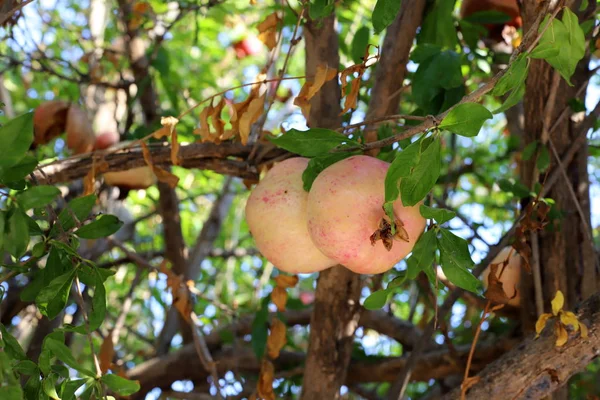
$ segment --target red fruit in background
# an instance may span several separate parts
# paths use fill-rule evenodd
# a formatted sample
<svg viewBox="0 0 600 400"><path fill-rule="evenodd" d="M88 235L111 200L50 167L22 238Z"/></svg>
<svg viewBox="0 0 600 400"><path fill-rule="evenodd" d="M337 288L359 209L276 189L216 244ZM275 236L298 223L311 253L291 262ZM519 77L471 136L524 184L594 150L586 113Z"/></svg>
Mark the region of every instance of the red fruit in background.
<svg viewBox="0 0 600 400"><path fill-rule="evenodd" d="M69 103L61 100L54 100L52 101L44 102L35 109L33 118L34 130L34 143L37 145L42 145L48 143L54 138L62 134L65 130L67 118L67 113L69 109Z"/></svg>
<svg viewBox="0 0 600 400"><path fill-rule="evenodd" d="M237 59L242 59L248 56L256 55L260 53L263 49L263 43L255 36L248 36L241 40L234 43L233 47L236 53Z"/></svg>
<svg viewBox="0 0 600 400"><path fill-rule="evenodd" d="M499 42L503 40L502 32L505 26L510 26L519 29L522 25L522 21L520 13L520 9L517 0L464 0L461 7L460 14L461 18L465 18L478 12L487 11L497 11L507 15L511 18L508 22L499 24L488 24L484 25L489 33L489 37Z"/></svg>
<svg viewBox="0 0 600 400"><path fill-rule="evenodd" d="M98 134L95 139L95 143L94 148L96 150L103 150L108 148L116 144L120 141L120 135L115 132L103 132L105 133Z"/></svg>

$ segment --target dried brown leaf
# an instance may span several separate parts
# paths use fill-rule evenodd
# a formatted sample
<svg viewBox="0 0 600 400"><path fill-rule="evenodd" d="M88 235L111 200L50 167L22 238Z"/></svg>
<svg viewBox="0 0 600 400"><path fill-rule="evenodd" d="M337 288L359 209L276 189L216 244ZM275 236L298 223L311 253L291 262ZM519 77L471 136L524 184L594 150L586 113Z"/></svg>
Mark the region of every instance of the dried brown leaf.
<svg viewBox="0 0 600 400"><path fill-rule="evenodd" d="M114 345L112 339L112 334L109 334L104 337L98 356L99 360L100 368L104 375L110 368L115 353L114 349Z"/></svg>
<svg viewBox="0 0 600 400"><path fill-rule="evenodd" d="M271 50L276 46L277 42L277 26L279 25L280 19L276 11L265 18L257 27L259 33L258 38Z"/></svg>
<svg viewBox="0 0 600 400"><path fill-rule="evenodd" d="M281 350L287 342L286 331L286 327L284 323L278 319L274 318L271 325L270 329L270 333L267 342L267 352L268 356L272 359L278 358Z"/></svg>
<svg viewBox="0 0 600 400"><path fill-rule="evenodd" d="M261 96L252 100L249 105L247 109L243 114L240 119L239 124L239 129L240 139L242 144L247 144L248 140L251 130L252 124L258 120L264 111L264 106L266 97L266 93Z"/></svg>
<svg viewBox="0 0 600 400"><path fill-rule="evenodd" d="M355 109L357 106L358 97L359 93L361 80L360 78L356 78L351 82L351 86L350 93L346 97L344 103L344 107L340 115L344 114L346 112L351 109Z"/></svg>
<svg viewBox="0 0 600 400"><path fill-rule="evenodd" d="M258 396L263 399L268 400L275 400L275 395L273 390L274 370L274 366L269 360L263 359L261 366L261 369L258 382L257 387Z"/></svg>
<svg viewBox="0 0 600 400"><path fill-rule="evenodd" d="M277 309L281 312L285 311L285 307L287 302L288 296L286 290L283 288L278 286L274 288L272 292L271 297L272 302L276 305Z"/></svg>
<svg viewBox="0 0 600 400"><path fill-rule="evenodd" d="M171 162L175 165L180 165L181 163L181 158L179 157L179 153L180 145L178 142L177 133L176 129L173 129L171 133L171 154L170 152Z"/></svg>
<svg viewBox="0 0 600 400"><path fill-rule="evenodd" d="M203 109L200 113L200 126L198 129L194 130L194 134L200 135L202 142L210 141L208 142L214 142L218 139L211 133L210 126L208 119L213 111L213 106L211 102L208 106Z"/></svg>
<svg viewBox="0 0 600 400"><path fill-rule="evenodd" d="M502 264L490 264L490 272L488 276L488 288L484 295L488 299L495 303L502 304L507 304L510 299L508 297L503 288L503 284L498 278L499 271L498 270Z"/></svg>
<svg viewBox="0 0 600 400"><path fill-rule="evenodd" d="M175 175L159 167L155 166L152 162L150 151L145 142L141 142L143 157L147 165L152 168L152 170L156 176L159 181L166 183L172 188L176 187L180 179Z"/></svg>
<svg viewBox="0 0 600 400"><path fill-rule="evenodd" d="M316 73L314 79L309 88L306 95L306 99L309 100L317 94L322 87L327 81L331 80L336 77L338 72L336 69L328 67L326 64L322 64L317 66Z"/></svg>
<svg viewBox="0 0 600 400"><path fill-rule="evenodd" d="M212 110L210 114L211 121L216 132L215 134L217 138L222 138L225 132L224 130L225 122L222 120L221 115L223 109L225 105L225 101L223 97L219 102Z"/></svg>
<svg viewBox="0 0 600 400"><path fill-rule="evenodd" d="M556 347L561 347L565 345L567 343L568 339L568 333L563 324L561 324L558 320L555 324L555 333L557 338L555 344Z"/></svg>
<svg viewBox="0 0 600 400"><path fill-rule="evenodd" d="M306 81L300 91L298 95L294 100L293 104L301 108L302 113L304 117L308 120L310 114L311 106L310 102L307 97L309 92L312 85L312 81Z"/></svg>
<svg viewBox="0 0 600 400"><path fill-rule="evenodd" d="M285 275L278 275L275 279L275 280L277 287L280 287L284 289L291 288L296 286L299 280L298 276L294 275L293 276Z"/></svg>

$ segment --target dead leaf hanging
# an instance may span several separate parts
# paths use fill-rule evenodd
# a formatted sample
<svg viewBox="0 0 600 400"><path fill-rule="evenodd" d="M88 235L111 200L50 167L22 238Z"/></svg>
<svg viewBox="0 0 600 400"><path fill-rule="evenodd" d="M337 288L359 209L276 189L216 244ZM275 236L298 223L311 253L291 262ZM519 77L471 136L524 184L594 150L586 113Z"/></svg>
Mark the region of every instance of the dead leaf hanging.
<svg viewBox="0 0 600 400"><path fill-rule="evenodd" d="M176 187L179 181L178 177L162 168L155 166L152 162L150 151L145 142L141 142L142 151L144 159L146 163L152 170L159 181L166 183L172 188Z"/></svg>
<svg viewBox="0 0 600 400"><path fill-rule="evenodd" d="M276 46L277 42L277 28L281 20L278 16L276 11L265 18L257 27L259 33L258 38L271 50Z"/></svg>
<svg viewBox="0 0 600 400"><path fill-rule="evenodd" d="M258 120L264 111L264 106L266 97L266 93L261 96L252 100L249 105L246 112L241 116L239 123L239 129L240 139L242 144L247 144L248 140L251 130L252 124Z"/></svg>

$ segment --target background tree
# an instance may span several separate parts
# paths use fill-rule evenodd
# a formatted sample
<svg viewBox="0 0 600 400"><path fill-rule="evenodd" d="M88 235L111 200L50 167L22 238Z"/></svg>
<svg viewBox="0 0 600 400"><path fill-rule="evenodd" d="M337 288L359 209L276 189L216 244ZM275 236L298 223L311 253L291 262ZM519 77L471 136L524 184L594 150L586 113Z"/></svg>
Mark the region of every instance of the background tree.
<svg viewBox="0 0 600 400"><path fill-rule="evenodd" d="M57 399L117 397L192 399L227 398L375 399L422 398L594 398L599 395L600 304L598 247L597 74L598 13L596 1L521 0L225 1L26 1L12 0L0 4L0 146L0 253L0 324L0 399ZM412 254L385 273L359 275L340 264L316 273L295 275L280 271L257 250L243 212L250 191L275 163L299 155L311 158L302 180L307 190L326 167L360 153L391 163L383 192L389 217L393 200L416 206L428 223L425 233L411 242Z"/></svg>

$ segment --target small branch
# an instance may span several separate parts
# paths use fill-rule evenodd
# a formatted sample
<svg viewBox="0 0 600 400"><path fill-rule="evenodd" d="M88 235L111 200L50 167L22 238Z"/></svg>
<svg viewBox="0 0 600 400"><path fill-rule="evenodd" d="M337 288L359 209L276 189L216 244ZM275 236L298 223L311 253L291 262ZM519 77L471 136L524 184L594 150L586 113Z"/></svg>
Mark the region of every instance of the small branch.
<svg viewBox="0 0 600 400"><path fill-rule="evenodd" d="M87 313L85 309L85 305L82 293L81 291L79 278L77 274L75 274L75 286L76 292L78 296L76 298L84 320L86 326L87 336L95 367L98 378L102 376L102 372L100 366L99 360L95 351L93 341L90 330L89 321Z"/></svg>

